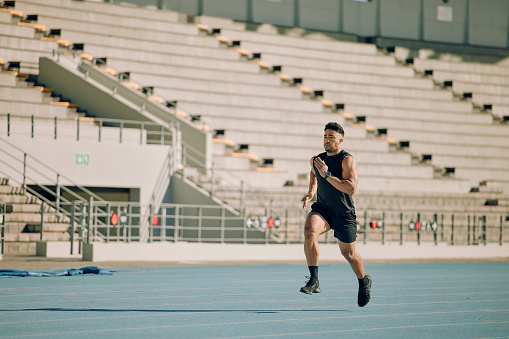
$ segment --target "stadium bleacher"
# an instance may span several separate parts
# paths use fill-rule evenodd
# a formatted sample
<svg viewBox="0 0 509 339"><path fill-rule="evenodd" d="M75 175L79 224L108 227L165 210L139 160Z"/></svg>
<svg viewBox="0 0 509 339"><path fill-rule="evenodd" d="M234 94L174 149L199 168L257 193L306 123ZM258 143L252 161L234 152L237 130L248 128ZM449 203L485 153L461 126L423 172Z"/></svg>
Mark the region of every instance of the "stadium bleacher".
<svg viewBox="0 0 509 339"><path fill-rule="evenodd" d="M316 34L307 36L284 35L270 29L248 30L244 24L230 20L203 16L186 23L178 12L117 5L100 2L62 0L17 0L14 7L0 11L0 56L4 62L20 62L16 73L0 72L0 117L13 112L17 116L56 118L75 118L84 116L72 102L63 105L47 88L27 86L18 75L26 74L36 78L39 73L39 57L52 58L60 53L80 57L93 65L100 57L108 62L101 68L113 76L128 72L130 78L124 84L139 92L150 87L149 98L163 106L167 101L175 101L181 116L201 126L205 133L220 131L212 140L211 160L215 165L214 178L200 170L189 169L188 176L200 186L213 190L224 201L236 207L241 203L237 193L242 183L246 193L242 203L255 209L266 206L268 200L279 201L280 206L298 206L307 189L310 157L322 151L322 128L328 121L337 121L346 128L343 148L351 152L358 160L360 181L355 199L358 209L487 210L486 199L509 200L509 126L503 118L509 115L509 68L505 66L414 58L408 63L401 63L394 53L379 50L376 45L337 40ZM261 201L260 194L267 194L267 200ZM89 128L96 128L92 120Z"/></svg>

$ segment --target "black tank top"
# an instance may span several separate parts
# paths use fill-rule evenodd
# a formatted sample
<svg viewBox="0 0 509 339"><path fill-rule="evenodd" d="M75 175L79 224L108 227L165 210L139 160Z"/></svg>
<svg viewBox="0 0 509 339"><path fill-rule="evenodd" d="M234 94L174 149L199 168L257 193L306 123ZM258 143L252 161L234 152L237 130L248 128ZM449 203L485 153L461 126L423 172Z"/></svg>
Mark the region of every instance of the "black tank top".
<svg viewBox="0 0 509 339"><path fill-rule="evenodd" d="M327 209L331 213L346 219L355 219L355 209L353 200L351 195L338 190L331 184L321 176L313 163L313 169L314 169L318 184L317 195L317 202ZM326 151L316 156L320 158L327 164L330 173L335 177L342 178L342 162L346 156L350 156L352 155L342 149L337 155L328 156Z"/></svg>

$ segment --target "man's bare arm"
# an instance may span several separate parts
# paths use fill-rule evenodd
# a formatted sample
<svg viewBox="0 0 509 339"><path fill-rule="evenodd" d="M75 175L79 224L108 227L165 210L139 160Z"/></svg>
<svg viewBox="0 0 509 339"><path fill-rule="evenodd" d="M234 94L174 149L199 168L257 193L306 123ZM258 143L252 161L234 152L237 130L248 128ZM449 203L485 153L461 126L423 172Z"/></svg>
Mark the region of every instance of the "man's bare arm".
<svg viewBox="0 0 509 339"><path fill-rule="evenodd" d="M334 176L329 176L327 179L328 182L340 191L350 195L353 195L356 191L358 183L357 164L355 158L348 156L343 159L342 168L342 179ZM322 176L324 178L328 170L327 165L320 158L316 158L315 165Z"/></svg>
<svg viewBox="0 0 509 339"><path fill-rule="evenodd" d="M307 207L306 206L313 197L315 195L317 187L317 181L315 173L314 174L313 163L314 157L312 157L310 161L311 166L309 187L307 195L304 197L303 204L303 208Z"/></svg>

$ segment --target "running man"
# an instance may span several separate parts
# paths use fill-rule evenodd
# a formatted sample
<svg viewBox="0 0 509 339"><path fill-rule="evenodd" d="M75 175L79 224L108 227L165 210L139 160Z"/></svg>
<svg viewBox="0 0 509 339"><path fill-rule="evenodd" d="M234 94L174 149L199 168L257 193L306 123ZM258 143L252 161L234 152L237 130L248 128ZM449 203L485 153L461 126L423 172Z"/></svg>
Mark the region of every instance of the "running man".
<svg viewBox="0 0 509 339"><path fill-rule="evenodd" d="M319 235L333 228L335 237L339 239L339 246L341 253L349 263L358 279L359 284L358 297L358 306L363 307L370 301L371 276L365 274L362 258L355 250L356 234L357 230L355 209L352 196L356 192L358 181L357 164L353 156L340 148L344 135L344 129L337 122L330 122L325 126L324 141L325 152L312 157L310 163L311 167L309 188L303 202L304 209L317 192L317 202L313 203L311 211L307 217L305 225L305 238L304 249L310 274L309 280L300 291L307 294L320 293L318 274L319 248L317 239Z"/></svg>

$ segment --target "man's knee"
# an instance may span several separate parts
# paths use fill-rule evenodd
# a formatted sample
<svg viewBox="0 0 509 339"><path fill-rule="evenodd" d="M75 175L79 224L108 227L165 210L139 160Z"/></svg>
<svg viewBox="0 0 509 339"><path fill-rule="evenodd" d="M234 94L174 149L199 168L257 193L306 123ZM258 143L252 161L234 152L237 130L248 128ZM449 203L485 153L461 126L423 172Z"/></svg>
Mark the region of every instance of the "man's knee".
<svg viewBox="0 0 509 339"><path fill-rule="evenodd" d="M345 259L349 262L350 262L354 261L356 256L356 252L353 250L349 248L341 248L341 252Z"/></svg>

